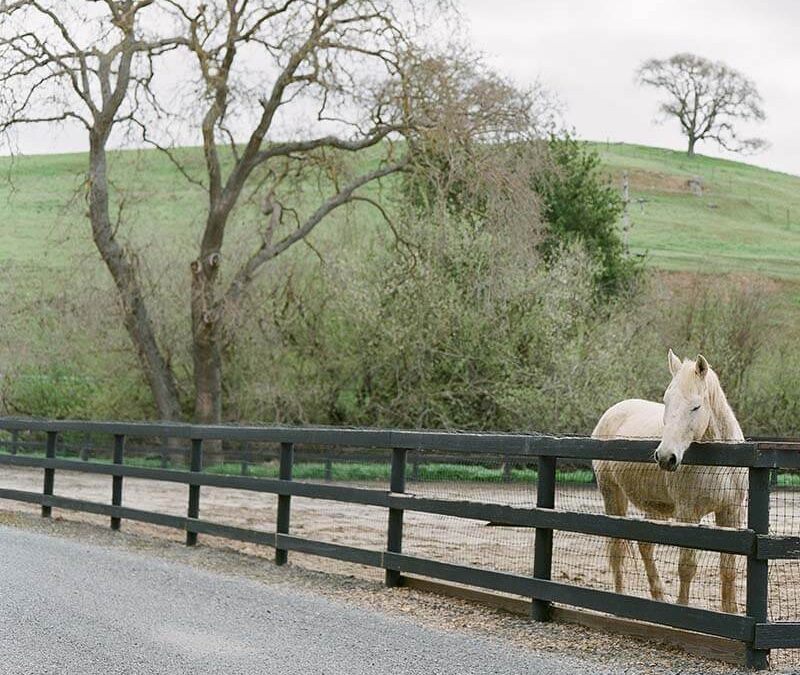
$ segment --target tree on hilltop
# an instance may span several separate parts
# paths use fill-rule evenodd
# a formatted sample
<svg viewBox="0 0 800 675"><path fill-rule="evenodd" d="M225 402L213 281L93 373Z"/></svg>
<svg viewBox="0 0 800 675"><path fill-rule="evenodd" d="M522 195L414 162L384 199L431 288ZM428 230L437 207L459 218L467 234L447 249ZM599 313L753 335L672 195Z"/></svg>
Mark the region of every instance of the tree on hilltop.
<svg viewBox="0 0 800 675"><path fill-rule="evenodd" d="M674 117L679 121L682 133L688 138L687 156L694 157L696 142L704 140L713 140L725 149L737 152L754 152L764 149L768 143L762 138L740 139L734 127L737 122L763 121L765 117L761 97L754 83L739 72L719 61L714 61L689 53L679 53L667 59L650 59L644 62L637 71L636 79L639 84L655 87L667 95L660 105L660 110L666 118Z"/></svg>

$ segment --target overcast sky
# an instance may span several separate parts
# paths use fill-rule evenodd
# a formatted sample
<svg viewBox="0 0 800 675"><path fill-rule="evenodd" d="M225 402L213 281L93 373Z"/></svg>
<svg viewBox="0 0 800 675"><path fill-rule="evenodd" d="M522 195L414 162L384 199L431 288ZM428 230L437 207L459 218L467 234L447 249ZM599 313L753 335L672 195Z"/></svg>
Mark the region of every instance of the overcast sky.
<svg viewBox="0 0 800 675"><path fill-rule="evenodd" d="M800 175L800 76L800 38L800 2L793 0L636 0L460 0L473 43L497 70L523 85L539 81L557 94L565 106L564 119L584 139L630 142L681 149L685 146L675 122L656 124L658 94L634 85L634 71L643 60L652 57L666 57L681 51L690 51L729 64L755 81L763 97L768 121L744 130L747 135L764 136L771 144L770 150L745 159L750 162ZM62 152L86 149L85 133L75 128L24 130L20 136L20 149L25 153ZM711 144L700 144L699 153L727 156Z"/></svg>
<svg viewBox="0 0 800 675"><path fill-rule="evenodd" d="M597 0L462 0L475 46L488 55L493 66L522 85L539 80L557 93L566 105L565 118L581 138L629 142L680 149L685 147L676 122L656 124L658 94L634 85L634 73L639 64L649 57L666 57L683 50L722 61L754 80L763 98L768 120L747 128L747 135L764 137L772 144L768 151L746 158L749 162L800 175L800 2L793 0ZM732 157L705 143L697 146L699 153Z"/></svg>

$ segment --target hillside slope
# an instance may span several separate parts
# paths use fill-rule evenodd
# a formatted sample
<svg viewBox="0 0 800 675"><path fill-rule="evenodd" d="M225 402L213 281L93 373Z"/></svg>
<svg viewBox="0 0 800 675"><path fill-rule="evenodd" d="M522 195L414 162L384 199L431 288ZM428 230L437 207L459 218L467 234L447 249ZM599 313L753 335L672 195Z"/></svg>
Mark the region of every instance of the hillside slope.
<svg viewBox="0 0 800 675"><path fill-rule="evenodd" d="M646 254L656 268L680 271L756 273L777 279L800 280L800 178L737 162L698 156L691 160L682 152L636 145L591 143L614 181L621 186L623 172L629 172L631 195L631 250ZM65 251L93 253L80 192L86 160L81 154L0 159L0 175L9 179L0 183L0 261L47 267L59 264ZM146 241L167 231L174 242L189 246L198 238L203 209L202 193L184 181L164 157L153 151L113 153L112 174L117 185L125 187L128 204L136 204L129 213L131 236ZM202 166L201 150L188 148L180 152L191 165ZM702 196L695 195L688 182L698 176L702 183ZM43 244L58 244L47 252Z"/></svg>
<svg viewBox="0 0 800 675"><path fill-rule="evenodd" d="M684 152L632 145L592 143L616 184L621 186L623 173L628 172L630 182L631 248L636 253L647 253L653 266L671 271L752 273L785 280L800 280L800 177L771 171L743 163L698 156L690 160ZM689 180L700 178L702 195L694 193Z"/></svg>
<svg viewBox="0 0 800 675"><path fill-rule="evenodd" d="M698 156L691 160L682 152L636 145L589 143L599 153L613 183L621 187L623 174L627 171L630 181L631 251L647 255L649 266L672 273L730 273L768 279L794 323L800 323L800 177L775 172L743 163ZM82 194L86 156L72 154L0 159L0 219L0 278L11 283L19 295L36 294L60 284L50 272L67 268L101 285L108 282L107 275L91 240ZM142 248L157 246L161 255L189 262L200 236L205 200L203 193L185 181L165 157L155 151L112 153L112 178L125 194L126 212L119 234ZM370 248L383 228L374 210L358 205L351 226L329 224L315 233L315 241L324 248L331 237L350 246ZM227 241L242 252L252 250L253 224L244 220L233 223ZM200 148L184 148L178 152L189 167L202 168ZM697 196L688 182L698 176L703 192ZM161 266L174 270L174 261Z"/></svg>
<svg viewBox="0 0 800 675"><path fill-rule="evenodd" d="M559 358L547 350L541 362L519 357L518 342L510 342L484 359L485 338L498 322L491 312L470 315L437 276L428 297L447 300L443 323L430 322L444 337L437 351L446 380L431 379L427 346L418 340L428 325L409 331L414 376L397 382L399 396L387 389L387 404L358 410L359 350L375 336L374 324L349 321L388 292L374 283L351 283L351 274L362 281L391 254L391 233L376 211L363 204L342 212L314 233L313 247L297 246L276 262L253 305L255 316L277 316L287 297L313 298L308 311L297 302L281 321L248 321L230 357L232 419L285 419L313 423L418 420L420 392L433 392L442 404L434 425L470 426L484 413L486 399L497 412L485 428L525 428L529 425L565 432L588 431L598 409L597 387L618 398L649 390L631 384L632 370L614 352L636 338L637 382L654 383L664 379L663 354L669 346L715 354L715 364L742 363L742 352L759 356L733 393L753 433L796 434L800 362L793 339L800 322L800 178L737 163L699 157L689 162L681 153L643 147L594 145L616 186L627 171L631 182L632 250L647 253L648 266L657 272L645 306L634 304L613 323L590 317L587 327L554 332ZM45 415L138 418L152 417L152 401L121 322L111 280L93 244L85 212L85 156L76 154L0 160L0 213L0 404L11 410ZM137 250L158 336L189 400L192 385L188 309L189 263L196 254L205 208L204 193L186 182L164 156L155 152L117 152L111 157L115 215L122 197L127 204L117 232ZM262 218L255 198L234 217L226 241L226 275L259 244ZM473 381L475 372L492 384L465 406L452 393L453 382ZM384 373L395 373L401 360L393 347L373 357ZM745 285L764 286L772 295L712 292ZM199 148L180 149L187 163L203 168ZM427 314L412 306L406 319L439 315L435 303ZM521 385L508 389L508 373L525 369ZM308 186L301 208L312 208L317 186ZM703 183L702 195L694 195L688 181L698 175ZM316 256L337 262L320 275ZM535 318L543 325L562 320L543 313ZM543 278L542 294L562 284ZM570 302L555 293L552 306ZM575 305L575 317L582 318L586 306ZM580 387L571 378L583 367ZM425 390L414 377L423 372ZM408 407L396 414L399 399ZM297 335L308 342L291 343Z"/></svg>

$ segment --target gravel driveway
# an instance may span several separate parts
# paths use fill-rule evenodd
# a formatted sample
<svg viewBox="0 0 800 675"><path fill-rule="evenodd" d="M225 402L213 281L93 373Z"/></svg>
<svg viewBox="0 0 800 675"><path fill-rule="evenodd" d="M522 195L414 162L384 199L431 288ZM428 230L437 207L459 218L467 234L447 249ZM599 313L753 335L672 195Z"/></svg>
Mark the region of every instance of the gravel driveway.
<svg viewBox="0 0 800 675"><path fill-rule="evenodd" d="M103 673L280 673L291 674L331 673L372 674L495 673L568 674L587 672L581 660L524 649L494 640L417 625L411 621L284 586L270 585L193 568L182 563L0 526L0 592L4 606L0 622L0 641L3 645L2 673Z"/></svg>
<svg viewBox="0 0 800 675"><path fill-rule="evenodd" d="M114 531L88 523L0 510L0 594L4 606L0 615L1 673L306 673L532 673L719 674L743 671L667 648L570 624L541 624L467 602L405 588L387 590L376 582L356 576L315 572L292 564L279 568L258 557L220 546L201 545L192 549L142 532Z"/></svg>

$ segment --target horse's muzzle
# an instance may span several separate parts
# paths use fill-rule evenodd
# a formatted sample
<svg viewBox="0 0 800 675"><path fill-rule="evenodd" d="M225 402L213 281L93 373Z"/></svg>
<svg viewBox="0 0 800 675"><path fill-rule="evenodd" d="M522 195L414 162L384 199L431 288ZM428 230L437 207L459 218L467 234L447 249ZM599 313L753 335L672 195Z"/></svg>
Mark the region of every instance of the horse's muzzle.
<svg viewBox="0 0 800 675"><path fill-rule="evenodd" d="M667 457L657 456L657 461L660 468L667 471L673 472L677 469L678 465L677 457L675 453L670 453Z"/></svg>

